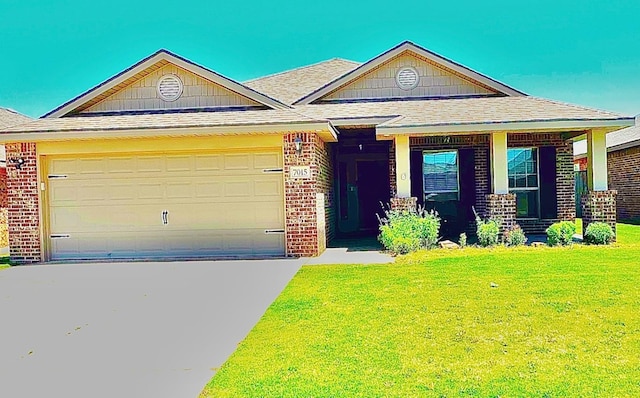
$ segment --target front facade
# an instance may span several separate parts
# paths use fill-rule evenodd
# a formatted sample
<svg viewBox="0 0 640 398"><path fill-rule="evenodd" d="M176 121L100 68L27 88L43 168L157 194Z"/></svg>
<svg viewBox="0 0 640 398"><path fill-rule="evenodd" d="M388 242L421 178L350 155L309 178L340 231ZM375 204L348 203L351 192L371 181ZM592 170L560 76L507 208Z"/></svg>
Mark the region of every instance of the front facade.
<svg viewBox="0 0 640 398"><path fill-rule="evenodd" d="M534 98L407 41L363 64L336 59L242 83L227 78L163 49L26 126L3 130L0 135L7 148L8 169L9 233L12 260L25 263L56 260L173 257L315 256L321 253L332 239L377 233L381 202L396 208L421 206L437 210L443 220L442 235L452 238L474 229L474 210L482 216L500 219L505 229L517 223L528 233L540 233L553 222L575 218L572 141L585 136L590 144L590 198L584 204L591 219L615 223L615 194L607 186L606 152L603 144L606 134L633 124L633 119L607 112Z"/></svg>
<svg viewBox="0 0 640 398"><path fill-rule="evenodd" d="M635 221L640 220L640 116L636 116L636 126L626 128L607 135L608 184L610 188L617 191L617 216L618 220ZM577 184L578 196L582 194L585 189L580 189L582 180L586 180L587 168L587 150L585 142L579 142L574 145L574 161L578 179Z"/></svg>

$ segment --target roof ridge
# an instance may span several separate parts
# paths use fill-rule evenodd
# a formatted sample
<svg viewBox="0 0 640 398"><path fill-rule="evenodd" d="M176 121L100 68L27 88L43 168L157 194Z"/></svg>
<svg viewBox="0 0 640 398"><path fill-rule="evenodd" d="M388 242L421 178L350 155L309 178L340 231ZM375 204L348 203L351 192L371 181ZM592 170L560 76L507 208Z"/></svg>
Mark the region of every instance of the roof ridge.
<svg viewBox="0 0 640 398"><path fill-rule="evenodd" d="M296 71L316 66L333 61L339 60L340 61L345 61L352 64L356 65L360 65L360 62L350 60L343 58L337 57L332 58L310 64L297 67L259 77L242 82L243 84L252 83L260 80L277 76Z"/></svg>

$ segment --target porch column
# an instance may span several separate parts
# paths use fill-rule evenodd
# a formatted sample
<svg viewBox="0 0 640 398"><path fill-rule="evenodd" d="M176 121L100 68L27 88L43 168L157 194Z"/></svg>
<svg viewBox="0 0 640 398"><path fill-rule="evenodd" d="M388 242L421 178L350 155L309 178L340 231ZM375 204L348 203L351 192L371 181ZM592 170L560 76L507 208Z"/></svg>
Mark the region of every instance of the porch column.
<svg viewBox="0 0 640 398"><path fill-rule="evenodd" d="M498 221L500 225L500 234L503 235L505 231L510 229L516 224L516 198L514 194L509 193L508 178L507 136L507 132L492 132L490 136L490 165L491 193L486 196L486 210L485 217Z"/></svg>
<svg viewBox="0 0 640 398"><path fill-rule="evenodd" d="M410 161L410 153L409 136L395 136L395 153L396 187L396 196L400 198L406 198L411 197Z"/></svg>
<svg viewBox="0 0 640 398"><path fill-rule="evenodd" d="M491 134L490 141L491 151L491 181L492 193L497 194L508 194L508 171L507 148L507 132L495 132Z"/></svg>
<svg viewBox="0 0 640 398"><path fill-rule="evenodd" d="M614 239L615 241L616 225L617 220L616 213L616 201L617 191L608 189L607 155L606 142L606 131L594 129L587 132L587 180L588 192L582 196L582 200L583 236L588 225L594 222L603 222L609 224L614 232Z"/></svg>
<svg viewBox="0 0 640 398"><path fill-rule="evenodd" d="M606 137L605 131L599 130L591 130L587 132L587 164L588 186L589 191L604 191L608 190Z"/></svg>

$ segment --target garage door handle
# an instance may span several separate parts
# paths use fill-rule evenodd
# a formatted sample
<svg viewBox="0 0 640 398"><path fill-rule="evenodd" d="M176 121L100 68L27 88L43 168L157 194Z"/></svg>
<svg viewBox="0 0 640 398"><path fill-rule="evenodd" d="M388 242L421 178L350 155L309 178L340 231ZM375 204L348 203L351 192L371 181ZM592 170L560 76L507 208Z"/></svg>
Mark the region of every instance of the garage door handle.
<svg viewBox="0 0 640 398"><path fill-rule="evenodd" d="M49 238L53 239L57 239L70 238L70 235L68 234L53 234L49 236L51 237Z"/></svg>
<svg viewBox="0 0 640 398"><path fill-rule="evenodd" d="M284 234L285 232L285 230L283 229L269 229L264 231L265 234Z"/></svg>
<svg viewBox="0 0 640 398"><path fill-rule="evenodd" d="M168 225L168 216L169 212L165 210L162 213L162 221L163 225Z"/></svg>

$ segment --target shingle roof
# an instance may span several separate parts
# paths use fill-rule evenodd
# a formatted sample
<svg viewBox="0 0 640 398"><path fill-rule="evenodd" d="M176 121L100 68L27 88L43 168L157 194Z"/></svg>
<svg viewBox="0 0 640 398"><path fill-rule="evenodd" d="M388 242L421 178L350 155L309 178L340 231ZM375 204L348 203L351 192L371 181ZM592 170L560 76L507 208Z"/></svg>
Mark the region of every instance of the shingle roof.
<svg viewBox="0 0 640 398"><path fill-rule="evenodd" d="M32 120L32 119L13 110L4 108L0 108L0 130L4 128L10 127L26 123ZM5 150L4 145L0 145L0 162L4 162L6 158L6 154Z"/></svg>
<svg viewBox="0 0 640 398"><path fill-rule="evenodd" d="M606 139L607 147L609 151L613 151L627 147L640 145L640 124L638 124L640 117L636 117L636 125L607 134ZM574 143L574 156L583 157L587 152L587 144L585 139Z"/></svg>
<svg viewBox="0 0 640 398"><path fill-rule="evenodd" d="M335 119L375 117L387 117L391 119L380 126L389 127L435 126L442 125L536 121L617 119L623 116L618 114L534 97L492 97L488 98L477 98L401 101L367 102L341 103L296 106L295 109L310 117L320 119Z"/></svg>
<svg viewBox="0 0 640 398"><path fill-rule="evenodd" d="M287 104L290 104L358 67L360 63L339 58L336 58L326 61L251 80L243 83L244 85L277 99Z"/></svg>
<svg viewBox="0 0 640 398"><path fill-rule="evenodd" d="M3 128L10 127L25 123L31 121L32 119L13 110L4 108L0 108L0 129Z"/></svg>
<svg viewBox="0 0 640 398"><path fill-rule="evenodd" d="M100 116L88 117L42 118L17 127L2 129L0 133L18 133L22 132L29 133L64 131L97 131L147 129L170 129L204 127L256 125L286 124L312 122L317 121L292 110L279 109L281 110L263 110L212 112L172 113Z"/></svg>

